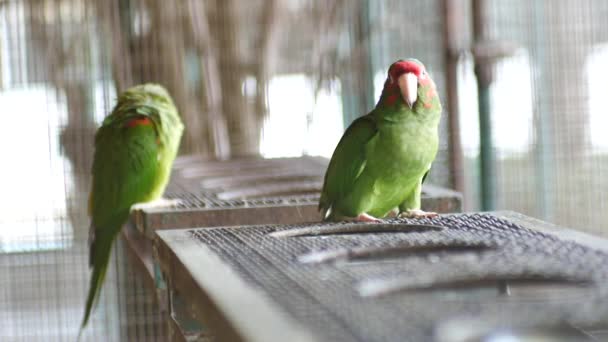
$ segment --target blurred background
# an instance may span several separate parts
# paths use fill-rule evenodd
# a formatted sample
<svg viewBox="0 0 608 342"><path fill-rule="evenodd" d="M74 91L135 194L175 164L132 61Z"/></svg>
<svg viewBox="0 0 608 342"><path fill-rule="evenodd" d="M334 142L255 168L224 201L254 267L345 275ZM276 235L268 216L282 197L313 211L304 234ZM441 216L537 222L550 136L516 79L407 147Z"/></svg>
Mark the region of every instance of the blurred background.
<svg viewBox="0 0 608 342"><path fill-rule="evenodd" d="M0 341L73 340L77 334L88 280L87 251L88 220L86 210L94 131L113 106L118 92L138 83L155 81L166 86L174 97L186 126L180 154L195 153L218 159L256 155L271 157L310 155L330 156L344 129L355 118L370 111L379 97L389 64L400 58L415 57L424 62L437 84L445 109L440 128L441 148L428 181L463 192L466 211L508 209L598 235L608 236L608 114L603 101L608 91L608 2L601 0L572 1L486 0L91 0L0 0L0 220ZM91 340L163 340L163 328L146 309L149 303L137 300L140 287L130 273L116 271L130 266L120 256L115 262L87 337Z"/></svg>

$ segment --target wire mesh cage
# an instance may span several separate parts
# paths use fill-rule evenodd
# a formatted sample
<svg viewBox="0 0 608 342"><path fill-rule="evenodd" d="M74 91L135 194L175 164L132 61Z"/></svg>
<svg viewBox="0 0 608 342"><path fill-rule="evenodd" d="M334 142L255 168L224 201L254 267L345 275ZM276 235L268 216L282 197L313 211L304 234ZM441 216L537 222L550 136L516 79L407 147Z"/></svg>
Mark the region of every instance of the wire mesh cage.
<svg viewBox="0 0 608 342"><path fill-rule="evenodd" d="M597 341L605 339L608 319L605 279L608 241L547 224L513 212L494 212L479 214L451 214L439 218L410 221L395 219L380 225L350 222L203 228L159 232L155 244L173 296L187 296L189 302L185 307L220 339L280 341L287 339L314 341L500 341L503 334L505 339L526 340L530 336L549 341Z"/></svg>
<svg viewBox="0 0 608 342"><path fill-rule="evenodd" d="M0 177L0 263L5 270L0 277L0 340L72 340L77 334L89 275L86 258L89 220L86 210L95 130L112 109L118 93L135 84L155 81L169 88L186 126L179 153L196 153L205 158L330 156L345 127L355 118L370 111L377 100L390 63L399 58L416 57L424 62L435 80L444 104L439 152L429 177L431 183L463 192L465 210L509 209L599 235L608 235L605 182L606 140L603 101L608 75L607 28L608 2L601 0L574 1L418 0L343 1L287 0L179 0L5 0L0 2L0 153L4 159ZM121 249L116 247L111 269L86 340L162 340L167 332L148 311L154 304L134 290L140 287Z"/></svg>
<svg viewBox="0 0 608 342"><path fill-rule="evenodd" d="M468 185L474 191L466 191L468 208L509 208L554 222L602 235L607 234L603 173L604 145L601 131L605 124L602 120L605 111L599 102L606 87L605 82L607 57L605 48L607 39L606 22L602 18L608 11L608 4L599 0L573 4L566 1L548 2L513 1L507 4L499 1L476 1L477 33L473 32L471 38L478 48L475 69L470 55L461 59L461 78L471 80L483 64L489 68L491 76L482 87L488 91L488 107L484 108L476 104L475 86L465 81L462 85L462 122L465 170L476 170L475 163L487 164L483 173L469 172ZM474 196L481 183L483 196ZM483 60L482 53L493 55Z"/></svg>

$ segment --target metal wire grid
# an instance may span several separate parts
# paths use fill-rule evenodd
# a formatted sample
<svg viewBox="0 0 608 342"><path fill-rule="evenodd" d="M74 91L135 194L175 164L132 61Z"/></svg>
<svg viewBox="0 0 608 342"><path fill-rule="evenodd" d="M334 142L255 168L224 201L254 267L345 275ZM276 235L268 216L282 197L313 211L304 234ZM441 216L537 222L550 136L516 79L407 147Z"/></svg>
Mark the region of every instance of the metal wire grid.
<svg viewBox="0 0 608 342"><path fill-rule="evenodd" d="M593 233L603 235L607 234L606 181L606 147L598 132L604 125L605 110L598 105L607 85L597 80L606 78L608 29L605 17L608 12L608 4L604 1L586 1L578 3L559 0L550 2L520 1L486 1L487 15L484 21L488 32L488 40L501 43L507 53L495 59L491 111L494 173L491 177L495 183L495 209L506 208ZM469 176L469 186L465 193L471 193L479 182L479 175L474 172L477 150L473 146L473 150L465 151L466 166L465 171ZM476 209L475 199L468 196L467 209ZM475 119L467 121L461 124L469 127Z"/></svg>
<svg viewBox="0 0 608 342"><path fill-rule="evenodd" d="M0 341L75 341L81 321L89 278L87 233L89 224L86 212L94 128L96 124L110 109L114 101L114 90L107 73L109 64L107 50L99 49L100 28L89 3L75 0L63 1L5 1L0 4L0 92L4 109L2 117L8 122L2 131L2 151L7 167L2 172L2 196L7 199L0 209L0 318ZM96 310L83 336L82 341L164 341L166 335L151 294L145 293L119 242L111 262L106 282ZM27 128L16 135L15 127Z"/></svg>
<svg viewBox="0 0 608 342"><path fill-rule="evenodd" d="M88 285L88 247L83 240L68 248L52 251L32 253L31 252L2 255L1 260L2 270L0 299L1 307L0 339L4 341L34 341L38 340L71 341L76 339L83 312L83 303ZM82 341L165 341L166 328L156 303L152 301L153 296L143 284L139 275L126 256L120 240L108 272L107 281L104 287L95 312L88 327L83 336Z"/></svg>
<svg viewBox="0 0 608 342"><path fill-rule="evenodd" d="M440 140L438 153L428 177L429 183L447 187L453 187L452 171L450 168L449 153L448 111L447 106L445 51L443 32L445 23L441 0L421 1L382 0L384 1L369 1L370 13L370 30L369 43L371 59L374 75L381 75L382 83L386 76L386 68L395 61L402 58L415 57L424 63L437 86L444 108L439 129ZM383 83L376 85L383 86Z"/></svg>
<svg viewBox="0 0 608 342"><path fill-rule="evenodd" d="M605 329L608 321L607 252L563 239L556 235L530 230L507 220L484 214L470 215L453 215L421 220L393 220L392 224L409 223L433 225L429 228L406 227L399 231L397 225L334 224L242 227L238 229L212 228L190 230L191 236L207 246L251 285L270 297L323 340L346 341L394 341L398 340L431 341L437 332L456 318L470 317L480 324L496 327L562 327L568 325L589 331ZM318 258L321 253L332 253L342 257ZM376 252L356 254L361 248ZM537 282L536 286L526 286L526 281ZM388 248L402 248L386 254ZM501 290L501 278L505 289Z"/></svg>

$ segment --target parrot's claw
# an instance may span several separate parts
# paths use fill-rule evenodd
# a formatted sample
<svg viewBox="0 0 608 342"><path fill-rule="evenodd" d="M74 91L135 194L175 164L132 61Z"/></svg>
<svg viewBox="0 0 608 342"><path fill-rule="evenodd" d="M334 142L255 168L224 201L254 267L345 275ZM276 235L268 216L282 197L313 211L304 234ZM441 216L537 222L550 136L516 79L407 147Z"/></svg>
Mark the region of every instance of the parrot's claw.
<svg viewBox="0 0 608 342"><path fill-rule="evenodd" d="M137 203L132 206L130 210L141 210L159 208L173 208L178 206L183 202L179 199L171 199L161 198L156 200L148 202Z"/></svg>
<svg viewBox="0 0 608 342"><path fill-rule="evenodd" d="M426 212L422 210L418 209L410 209L399 214L399 218L432 218L437 216L439 215L435 212Z"/></svg>
<svg viewBox="0 0 608 342"><path fill-rule="evenodd" d="M379 223L383 222L382 220L368 214L364 213L360 214L356 217L352 218L352 221L359 222L364 222Z"/></svg>

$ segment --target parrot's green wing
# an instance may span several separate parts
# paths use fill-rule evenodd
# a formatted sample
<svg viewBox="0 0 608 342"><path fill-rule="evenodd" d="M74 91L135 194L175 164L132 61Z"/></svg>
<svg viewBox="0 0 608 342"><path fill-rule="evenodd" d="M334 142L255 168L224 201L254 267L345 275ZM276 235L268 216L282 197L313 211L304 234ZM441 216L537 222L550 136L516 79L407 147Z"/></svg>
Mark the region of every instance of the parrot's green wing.
<svg viewBox="0 0 608 342"><path fill-rule="evenodd" d="M92 218L90 256L90 261L93 271L82 326L86 325L104 279L114 239L127 219L129 214L130 208L133 204L149 200L146 196L155 185L158 169L158 136L153 124L147 117L138 113L132 113L120 118L106 121L96 135L92 188L90 199L90 208Z"/></svg>
<svg viewBox="0 0 608 342"><path fill-rule="evenodd" d="M378 132L374 117L370 114L355 120L348 128L342 137L334 152L330 162L325 176L323 188L319 204L319 208L323 213L323 218L327 218L331 213L332 207L336 201L344 197L351 190L353 185L365 168L367 159L366 156L366 150L369 143L376 137Z"/></svg>
<svg viewBox="0 0 608 342"><path fill-rule="evenodd" d="M424 183L427 177L430 172L430 168L429 168L424 175L422 179L421 184L425 184Z"/></svg>
<svg viewBox="0 0 608 342"><path fill-rule="evenodd" d="M172 164L177 152L181 136L184 128L176 108L168 92L162 86L154 84L142 84L128 89L120 95L116 105L97 132L95 139L95 148L92 185L89 201L89 211L92 218L90 240L90 263L93 269L80 334L89 320L92 309L101 289L106 272L114 240L128 218L131 207L136 203L149 202L160 198L169 180Z"/></svg>

